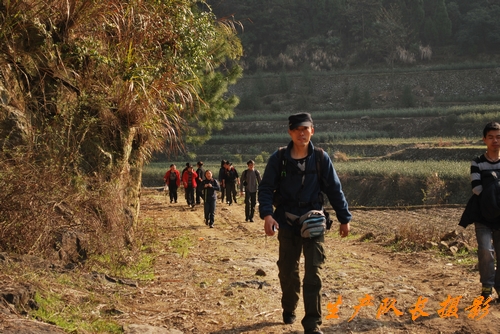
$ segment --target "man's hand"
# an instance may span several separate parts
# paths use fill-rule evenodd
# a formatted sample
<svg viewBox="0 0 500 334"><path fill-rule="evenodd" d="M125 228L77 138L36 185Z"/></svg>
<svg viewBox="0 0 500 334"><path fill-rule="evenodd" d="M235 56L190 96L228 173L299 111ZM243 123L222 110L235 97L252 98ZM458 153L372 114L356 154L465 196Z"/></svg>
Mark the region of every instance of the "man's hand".
<svg viewBox="0 0 500 334"><path fill-rule="evenodd" d="M269 215L264 217L264 228L266 235L270 236L274 236L276 230L277 231L279 229L279 225L276 221L272 216L273 215Z"/></svg>
<svg viewBox="0 0 500 334"><path fill-rule="evenodd" d="M350 224L348 223L346 224L340 224L339 231L339 235L343 238L348 236L350 229Z"/></svg>

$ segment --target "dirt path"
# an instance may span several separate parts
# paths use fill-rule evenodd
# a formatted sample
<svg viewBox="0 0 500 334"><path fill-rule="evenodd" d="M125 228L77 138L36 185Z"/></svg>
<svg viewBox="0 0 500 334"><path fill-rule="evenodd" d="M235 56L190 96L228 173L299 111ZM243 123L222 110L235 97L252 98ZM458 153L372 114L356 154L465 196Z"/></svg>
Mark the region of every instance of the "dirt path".
<svg viewBox="0 0 500 334"><path fill-rule="evenodd" d="M302 333L300 322L303 312L301 303L298 310L299 321L292 325L282 325L280 302L280 292L276 266L278 243L276 237L265 237L260 218L254 223L244 222L244 207L241 203L230 206L218 203L215 228L211 229L204 225L202 206L191 210L183 203L168 205L165 196L145 195L142 204L142 216L156 226L163 248L156 261L156 280L135 290L129 287L123 294L120 305L116 305L123 313L121 321L125 323L145 324L179 330L185 333ZM460 263L457 257L443 255L435 250L415 252L395 252L383 245L406 229L414 229L415 235L446 232L455 228L462 209L441 208L410 211L375 211L353 210L352 237L341 240L332 230L326 237L327 262L323 271L324 315L323 329L325 333L497 333L500 326L500 306L495 304L488 309L489 313L481 319L464 309L472 305L480 287L474 263ZM182 257L176 252L173 245L183 240L192 242ZM422 313L414 313L419 317L413 321L411 311L419 299L427 299ZM335 304L341 296L342 302L338 308L337 319L329 317L328 303ZM374 305L363 307L355 314L355 307L368 298ZM359 239L368 232L374 233L374 240L366 242ZM470 242L473 230L469 227L461 238ZM449 298L460 301L454 309L452 303L443 304ZM387 312L378 313L383 305L387 305ZM264 271L265 276L256 275L258 270Z"/></svg>

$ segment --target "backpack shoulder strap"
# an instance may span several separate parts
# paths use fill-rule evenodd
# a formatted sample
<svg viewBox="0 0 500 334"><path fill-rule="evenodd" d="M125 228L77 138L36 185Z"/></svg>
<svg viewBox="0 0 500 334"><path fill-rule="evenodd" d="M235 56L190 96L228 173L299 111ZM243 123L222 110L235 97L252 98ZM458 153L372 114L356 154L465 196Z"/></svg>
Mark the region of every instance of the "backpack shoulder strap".
<svg viewBox="0 0 500 334"><path fill-rule="evenodd" d="M323 162L324 154L324 152L322 148L316 147L313 149L315 150L316 162L316 170L318 178L318 182L321 184L322 183L321 166Z"/></svg>
<svg viewBox="0 0 500 334"><path fill-rule="evenodd" d="M279 167L279 173L280 179L285 177L286 175L286 168L287 160L284 155L285 153L286 147L281 147L278 149Z"/></svg>

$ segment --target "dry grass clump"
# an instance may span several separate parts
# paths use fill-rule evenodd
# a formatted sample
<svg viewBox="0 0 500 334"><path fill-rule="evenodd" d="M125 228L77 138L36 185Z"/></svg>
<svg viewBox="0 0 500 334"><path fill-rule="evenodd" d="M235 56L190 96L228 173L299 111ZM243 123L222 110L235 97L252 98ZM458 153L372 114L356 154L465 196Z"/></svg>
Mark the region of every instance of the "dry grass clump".
<svg viewBox="0 0 500 334"><path fill-rule="evenodd" d="M124 207L116 202L119 197L114 195L113 184L105 184L95 180L72 177L60 167L46 162L35 161L35 157L29 154L2 155L0 161L0 189L0 204L0 251L14 252L20 254L40 254L46 257L61 257L61 244L68 240L68 235L78 236L74 239L80 256L83 261L89 252L104 252L117 246L123 247L125 240L130 239L128 231L132 228L129 221L118 209Z"/></svg>
<svg viewBox="0 0 500 334"><path fill-rule="evenodd" d="M397 229L393 240L391 240L389 244L394 250L399 251L420 251L425 249L425 244L429 241L433 239L439 239L438 234L436 230L431 227L425 225L421 226L414 224L401 224Z"/></svg>
<svg viewBox="0 0 500 334"><path fill-rule="evenodd" d="M442 204L446 203L446 200L450 195L446 187L446 182L439 177L438 173L433 173L431 176L427 177L425 182L426 188L422 189L423 195L423 204Z"/></svg>
<svg viewBox="0 0 500 334"><path fill-rule="evenodd" d="M438 147L449 147L453 146L453 143L449 141L446 141L441 138L440 138L438 143L435 145Z"/></svg>
<svg viewBox="0 0 500 334"><path fill-rule="evenodd" d="M349 161L348 155L346 153L338 151L336 151L333 156L334 160L336 161L345 162Z"/></svg>
<svg viewBox="0 0 500 334"><path fill-rule="evenodd" d="M432 244L437 245L449 235L454 235L454 241L468 245L469 250L476 246L474 230L470 228L466 230L462 230L457 225L457 221L450 221L448 225L442 222L443 217L437 218L434 222L431 216L427 220L415 221L410 221L405 223L401 223L396 226L394 232L394 237L385 244L396 251L411 252L420 251L428 249Z"/></svg>

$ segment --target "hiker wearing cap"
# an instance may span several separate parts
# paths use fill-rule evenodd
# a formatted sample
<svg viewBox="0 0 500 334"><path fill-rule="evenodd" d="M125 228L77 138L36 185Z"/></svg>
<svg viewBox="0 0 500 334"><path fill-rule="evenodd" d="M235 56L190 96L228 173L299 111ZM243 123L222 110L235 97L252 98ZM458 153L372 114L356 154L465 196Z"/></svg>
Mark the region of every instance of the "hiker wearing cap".
<svg viewBox="0 0 500 334"><path fill-rule="evenodd" d="M223 182L223 180L226 170L225 168L226 160L221 160L221 166L219 170L218 180L220 185L221 201L221 203L224 203L225 194L225 190Z"/></svg>
<svg viewBox="0 0 500 334"><path fill-rule="evenodd" d="M259 171L255 169L255 163L252 159L247 162L247 169L243 171L241 176L240 183L240 187L241 195L245 194L245 221L253 222L254 215L256 204L257 189L258 185L261 181L261 176Z"/></svg>
<svg viewBox="0 0 500 334"><path fill-rule="evenodd" d="M183 174L182 179L183 183L186 193L186 198L188 206L193 208L195 205L195 198L194 196L195 190L197 186L197 182L196 181L198 176L194 170L193 172L193 168L191 164L188 164L187 169Z"/></svg>
<svg viewBox="0 0 500 334"><path fill-rule="evenodd" d="M283 320L285 324L292 324L296 318L296 310L300 294L299 261L303 252L305 260L304 277L302 283L303 297L305 312L302 323L306 334L321 334L322 314L321 290L322 284L320 270L325 261L325 254L323 246L325 229L331 224L328 213L324 209L323 193L326 195L340 223L339 230L340 237L346 237L350 229L351 214L338 177L331 160L327 153L313 146L311 139L314 134L313 120L309 113L299 113L289 116L288 130L291 140L287 147L274 152L270 157L258 188L259 214L264 221L265 234L272 237L278 230L279 252L278 267L282 296L281 300Z"/></svg>
<svg viewBox="0 0 500 334"><path fill-rule="evenodd" d="M237 204L236 193L237 195L236 184L240 185L239 184L239 176L237 171L230 161L226 161L224 165L225 171L222 178L222 182L223 186L226 190L226 201L230 206L233 202Z"/></svg>

